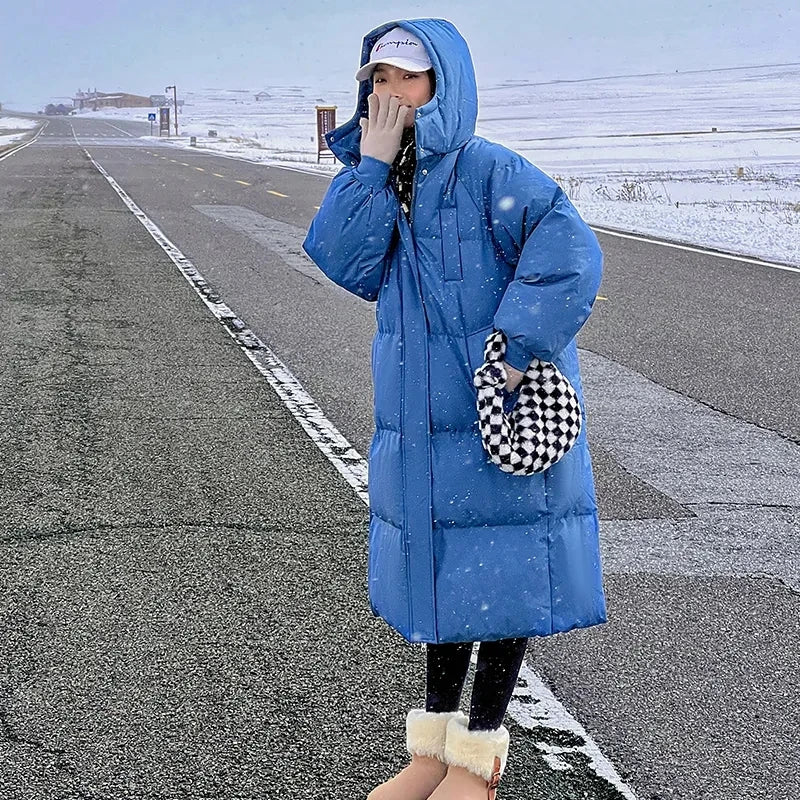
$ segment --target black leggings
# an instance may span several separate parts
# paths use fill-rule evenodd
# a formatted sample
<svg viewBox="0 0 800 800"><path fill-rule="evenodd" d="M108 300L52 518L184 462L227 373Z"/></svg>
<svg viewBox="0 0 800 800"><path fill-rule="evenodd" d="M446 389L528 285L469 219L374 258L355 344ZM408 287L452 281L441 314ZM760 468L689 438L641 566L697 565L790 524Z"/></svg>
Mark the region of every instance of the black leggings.
<svg viewBox="0 0 800 800"><path fill-rule="evenodd" d="M517 680L527 644L527 638L515 638L480 643L470 706L469 730L495 730L501 726ZM473 647L473 643L427 644L427 679L426 710L430 712L452 712L458 710Z"/></svg>

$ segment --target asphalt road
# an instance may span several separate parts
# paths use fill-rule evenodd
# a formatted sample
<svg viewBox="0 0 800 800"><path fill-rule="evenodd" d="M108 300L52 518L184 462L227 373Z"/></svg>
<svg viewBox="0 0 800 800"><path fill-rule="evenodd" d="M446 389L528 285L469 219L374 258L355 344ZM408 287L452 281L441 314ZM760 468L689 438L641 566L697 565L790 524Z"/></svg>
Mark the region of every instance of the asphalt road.
<svg viewBox="0 0 800 800"><path fill-rule="evenodd" d="M375 308L335 288L300 254L299 243L328 182L318 176L241 162L138 138L149 125L68 118L51 120L35 143L0 162L0 319L4 330L0 388L0 638L7 652L0 669L0 798L359 798L402 761L404 709L422 702L424 657L368 614L365 581L366 510L87 157L84 147L290 369L356 449L365 454L372 428L369 356ZM603 235L606 269L595 311L579 337L602 529L609 624L531 643L527 660L593 738L638 798L781 799L797 795L800 637L800 357L795 346L800 319L800 274ZM512 756L501 797L617 798L621 794L573 759L560 771L546 757L547 733L512 722Z"/></svg>

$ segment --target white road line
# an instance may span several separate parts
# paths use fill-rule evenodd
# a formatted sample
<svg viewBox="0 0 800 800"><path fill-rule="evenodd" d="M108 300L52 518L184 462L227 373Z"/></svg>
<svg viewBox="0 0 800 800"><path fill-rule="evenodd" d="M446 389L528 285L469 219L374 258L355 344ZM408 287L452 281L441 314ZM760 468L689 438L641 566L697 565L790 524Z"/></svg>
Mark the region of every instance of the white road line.
<svg viewBox="0 0 800 800"><path fill-rule="evenodd" d="M49 121L45 121L43 125L32 139L14 148L1 156L0 157L0 161L2 161L23 149L33 144L42 134L45 128L49 125Z"/></svg>
<svg viewBox="0 0 800 800"><path fill-rule="evenodd" d="M613 765L603 754L595 742L578 721L573 718L534 671L524 662L520 671L519 682L509 703L508 714L521 726L528 729L544 728L569 732L583 744L558 746L541 742L535 742L536 748L542 752L546 762L555 771L571 771L572 767L569 761L559 757L565 754L580 753L588 759L588 764L595 773L614 787L626 800L636 800L635 794L622 780Z"/></svg>
<svg viewBox="0 0 800 800"><path fill-rule="evenodd" d="M728 252L665 241L638 234L634 234L591 225L592 230L608 235L632 240L641 241L660 246L687 251L743 263L754 264L771 268L800 274L800 268L784 264L776 263L756 258L736 255Z"/></svg>
<svg viewBox="0 0 800 800"><path fill-rule="evenodd" d="M126 205L171 259L213 314L263 375L303 428L363 501L368 504L366 462L328 419L286 366L279 359L213 291L196 268L135 203L107 172L94 160L89 152L83 149L88 158L111 185Z"/></svg>
<svg viewBox="0 0 800 800"><path fill-rule="evenodd" d="M128 208L167 254L209 309L256 367L264 376L298 422L365 504L369 504L367 489L367 462L326 417L324 413L289 370L278 358L214 292L193 264L146 215L106 170L84 149L89 160L106 179ZM559 753L581 751L589 760L588 767L628 800L636 800L634 793L624 783L614 767L605 757L591 737L554 696L533 670L524 663L520 675L521 686L517 687L509 712L518 724L529 729L548 727L570 731L583 742L578 746L546 749L547 763L556 771L572 770L570 764L558 758ZM540 744L538 748L545 752L545 746Z"/></svg>
<svg viewBox="0 0 800 800"><path fill-rule="evenodd" d="M134 137L134 134L132 134L116 126L109 122L103 120L104 124L106 124L118 131L119 131L127 136L132 137Z"/></svg>

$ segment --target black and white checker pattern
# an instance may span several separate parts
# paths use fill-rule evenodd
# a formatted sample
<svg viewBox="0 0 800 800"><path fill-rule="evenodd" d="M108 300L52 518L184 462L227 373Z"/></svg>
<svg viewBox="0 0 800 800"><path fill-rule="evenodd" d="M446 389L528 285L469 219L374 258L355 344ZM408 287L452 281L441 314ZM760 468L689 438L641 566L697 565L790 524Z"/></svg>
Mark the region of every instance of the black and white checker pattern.
<svg viewBox="0 0 800 800"><path fill-rule="evenodd" d="M507 375L502 364L506 350L506 338L502 331L494 331L487 337L484 352L485 363L475 371L473 382L478 391L477 405L483 446L490 458L502 471L517 475L528 475L545 470L557 462L572 448L580 433L582 422L579 402L574 388L553 363L533 358L520 382L518 398L511 412L507 414L503 409L504 394Z"/></svg>

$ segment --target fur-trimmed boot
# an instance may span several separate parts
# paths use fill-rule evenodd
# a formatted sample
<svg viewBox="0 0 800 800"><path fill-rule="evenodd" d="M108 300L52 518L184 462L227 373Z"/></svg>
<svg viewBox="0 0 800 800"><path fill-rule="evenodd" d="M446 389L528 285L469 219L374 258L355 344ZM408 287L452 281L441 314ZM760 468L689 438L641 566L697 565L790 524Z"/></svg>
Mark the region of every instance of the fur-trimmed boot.
<svg viewBox="0 0 800 800"><path fill-rule="evenodd" d="M509 731L503 726L491 731L469 731L467 718L450 720L447 726L444 759L448 767L447 774L430 796L429 800L495 800L496 790L505 767L509 745Z"/></svg>
<svg viewBox="0 0 800 800"><path fill-rule="evenodd" d="M368 796L367 800L426 800L445 776L448 768L444 762L445 740L448 723L455 719L467 719L461 711L440 713L426 711L422 709L413 709L407 714L406 727L406 745L412 762L391 779L375 788Z"/></svg>

